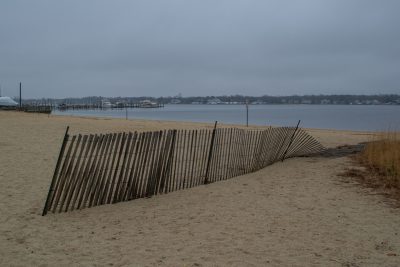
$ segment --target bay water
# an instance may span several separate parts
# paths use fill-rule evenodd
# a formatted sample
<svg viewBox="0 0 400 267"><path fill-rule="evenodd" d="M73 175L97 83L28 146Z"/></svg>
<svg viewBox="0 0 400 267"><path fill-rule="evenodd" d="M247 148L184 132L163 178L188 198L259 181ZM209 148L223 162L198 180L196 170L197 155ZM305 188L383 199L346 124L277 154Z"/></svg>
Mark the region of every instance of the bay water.
<svg viewBox="0 0 400 267"><path fill-rule="evenodd" d="M301 127L312 128L367 131L400 130L400 105L249 105L249 125L295 126L298 120L301 120ZM167 105L163 108L131 108L127 109L81 110L54 111L53 114L62 115L125 118L127 110L129 119L162 120L177 121L206 122L211 123L215 121L223 123L246 125L246 105L188 105L182 104L172 105Z"/></svg>

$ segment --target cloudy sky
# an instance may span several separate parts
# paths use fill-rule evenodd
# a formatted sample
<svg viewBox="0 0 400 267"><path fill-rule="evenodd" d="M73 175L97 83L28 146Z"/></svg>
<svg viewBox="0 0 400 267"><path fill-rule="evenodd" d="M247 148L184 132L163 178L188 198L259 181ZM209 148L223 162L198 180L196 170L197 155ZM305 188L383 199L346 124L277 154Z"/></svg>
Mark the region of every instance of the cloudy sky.
<svg viewBox="0 0 400 267"><path fill-rule="evenodd" d="M107 96L168 96L180 93L184 96L237 94L256 95L400 93L400 1L391 0L278 0L274 1L228 0L129 0L103 1L97 0L37 1L0 0L0 83L4 94L14 96L18 94L18 82L22 82L25 97L58 97L98 95Z"/></svg>

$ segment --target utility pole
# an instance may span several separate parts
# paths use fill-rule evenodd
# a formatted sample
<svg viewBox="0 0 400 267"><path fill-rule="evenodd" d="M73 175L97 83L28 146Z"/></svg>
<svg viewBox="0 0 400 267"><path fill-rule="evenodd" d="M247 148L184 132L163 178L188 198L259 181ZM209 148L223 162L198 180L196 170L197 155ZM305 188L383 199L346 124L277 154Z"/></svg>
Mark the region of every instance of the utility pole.
<svg viewBox="0 0 400 267"><path fill-rule="evenodd" d="M246 101L246 127L248 127L249 113L249 104L247 99Z"/></svg>
<svg viewBox="0 0 400 267"><path fill-rule="evenodd" d="M21 91L22 87L22 83L20 81L19 88L19 102L20 110L22 107L22 95Z"/></svg>

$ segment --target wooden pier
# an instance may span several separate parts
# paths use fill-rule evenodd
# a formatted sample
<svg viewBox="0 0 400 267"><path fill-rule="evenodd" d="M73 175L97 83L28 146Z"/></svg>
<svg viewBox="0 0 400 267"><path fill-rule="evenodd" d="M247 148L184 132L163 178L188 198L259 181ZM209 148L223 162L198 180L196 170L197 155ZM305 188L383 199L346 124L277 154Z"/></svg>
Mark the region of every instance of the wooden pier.
<svg viewBox="0 0 400 267"><path fill-rule="evenodd" d="M24 112L33 113L39 113L50 114L53 109L53 106L49 105L25 105L20 108L19 107L16 109Z"/></svg>
<svg viewBox="0 0 400 267"><path fill-rule="evenodd" d="M62 104L56 107L57 109L61 111L68 110L105 110L116 109L137 108L163 108L165 104L161 103L156 103L152 105L145 105L142 103L128 103L124 104L117 104L110 106L105 106L101 104Z"/></svg>

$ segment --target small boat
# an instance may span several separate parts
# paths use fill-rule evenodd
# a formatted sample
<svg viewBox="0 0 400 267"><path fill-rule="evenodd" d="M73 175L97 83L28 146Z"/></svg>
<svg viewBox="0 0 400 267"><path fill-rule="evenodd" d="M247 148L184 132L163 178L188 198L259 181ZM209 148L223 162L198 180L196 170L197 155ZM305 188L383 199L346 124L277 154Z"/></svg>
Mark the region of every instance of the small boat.
<svg viewBox="0 0 400 267"><path fill-rule="evenodd" d="M155 108L159 107L159 104L156 103L149 100L142 100L144 101L140 101L139 106L141 108Z"/></svg>
<svg viewBox="0 0 400 267"><path fill-rule="evenodd" d="M102 101L102 108L106 109L111 108L114 106L110 103L112 102L106 101Z"/></svg>

